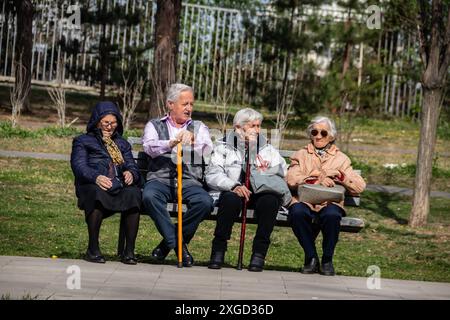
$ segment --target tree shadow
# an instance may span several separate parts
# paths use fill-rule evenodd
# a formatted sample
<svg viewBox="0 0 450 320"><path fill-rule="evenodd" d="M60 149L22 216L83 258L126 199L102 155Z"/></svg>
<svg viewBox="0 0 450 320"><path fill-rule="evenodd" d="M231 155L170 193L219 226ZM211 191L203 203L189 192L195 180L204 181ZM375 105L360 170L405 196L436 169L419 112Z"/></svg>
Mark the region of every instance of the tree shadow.
<svg viewBox="0 0 450 320"><path fill-rule="evenodd" d="M378 192L369 192L365 193L361 202L361 208L368 210L376 214L387 218L394 219L398 224L402 225L406 225L408 222L408 220L402 217L398 216L396 212L389 208L389 204L396 201L404 201L405 197L401 195L395 193L391 194Z"/></svg>

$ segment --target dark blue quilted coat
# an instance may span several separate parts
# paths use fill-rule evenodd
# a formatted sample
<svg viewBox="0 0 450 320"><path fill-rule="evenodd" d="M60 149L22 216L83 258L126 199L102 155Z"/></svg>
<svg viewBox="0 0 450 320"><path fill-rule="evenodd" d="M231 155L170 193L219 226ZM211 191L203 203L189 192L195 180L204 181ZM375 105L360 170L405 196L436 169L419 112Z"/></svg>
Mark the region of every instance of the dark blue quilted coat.
<svg viewBox="0 0 450 320"><path fill-rule="evenodd" d="M112 165L112 160L107 151L102 141L102 135L101 131L97 126L98 122L105 116L109 114L115 115L117 119L118 125L114 133L111 137L119 148L126 163L117 167L118 174L121 178L123 172L128 170L133 174L134 182L138 184L140 177L139 172L131 151L131 145L122 137L123 131L122 117L117 107L114 103L106 101L107 102L99 102L95 107L87 126L87 133L74 138L72 146L71 161L71 167L75 177L76 194L79 196L78 186L85 184L94 184L98 175L104 175L108 176L109 171Z"/></svg>

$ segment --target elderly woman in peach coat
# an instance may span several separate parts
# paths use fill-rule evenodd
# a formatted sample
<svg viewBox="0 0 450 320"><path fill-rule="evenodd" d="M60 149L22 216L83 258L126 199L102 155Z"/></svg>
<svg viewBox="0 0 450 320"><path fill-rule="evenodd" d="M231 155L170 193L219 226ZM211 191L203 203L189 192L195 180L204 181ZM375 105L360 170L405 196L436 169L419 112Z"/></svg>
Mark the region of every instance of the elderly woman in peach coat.
<svg viewBox="0 0 450 320"><path fill-rule="evenodd" d="M291 190L296 192L300 184L318 184L328 187L332 187L340 183L350 194L358 194L362 192L366 185L362 177L353 170L350 159L334 144L337 134L334 122L326 117L319 116L313 119L307 129L307 134L311 141L308 145L298 151L292 156L286 179ZM341 218L345 215L344 202L327 202L319 204L312 204L298 201L298 197L294 196L289 211L292 229L305 253L305 261L301 272L305 274L318 273L331 276L335 274L332 260L339 235ZM320 264L315 245L315 239L321 230L323 237L323 254ZM319 224L314 224L313 220L318 220Z"/></svg>

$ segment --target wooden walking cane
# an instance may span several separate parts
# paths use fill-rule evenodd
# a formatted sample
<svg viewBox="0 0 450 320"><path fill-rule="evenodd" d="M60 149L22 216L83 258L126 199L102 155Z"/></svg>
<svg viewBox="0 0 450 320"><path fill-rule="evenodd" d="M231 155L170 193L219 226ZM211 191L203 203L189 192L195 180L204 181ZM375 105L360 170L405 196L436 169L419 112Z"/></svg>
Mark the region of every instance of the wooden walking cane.
<svg viewBox="0 0 450 320"><path fill-rule="evenodd" d="M182 257L182 244L183 240L182 233L182 147L181 143L178 143L177 148L177 192L178 206L177 204L178 212L178 253L177 251L178 257L178 268L183 268Z"/></svg>
<svg viewBox="0 0 450 320"><path fill-rule="evenodd" d="M245 237L246 227L247 203L248 201L244 198L243 200L242 219L241 225L240 242L238 259L237 270L242 270L242 264L244 248ZM246 140L245 146L246 150L245 151L245 161L246 165L245 178L245 187L250 190L250 180L249 182L250 174L250 165L249 148L249 144Z"/></svg>

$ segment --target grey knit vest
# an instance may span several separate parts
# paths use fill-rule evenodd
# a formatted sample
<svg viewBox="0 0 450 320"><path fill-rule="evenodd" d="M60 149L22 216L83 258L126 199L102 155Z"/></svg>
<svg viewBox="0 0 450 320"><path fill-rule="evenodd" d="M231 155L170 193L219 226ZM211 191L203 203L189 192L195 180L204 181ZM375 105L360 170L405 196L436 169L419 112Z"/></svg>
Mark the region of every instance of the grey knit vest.
<svg viewBox="0 0 450 320"><path fill-rule="evenodd" d="M147 176L147 181L157 180L167 185L175 187L177 182L176 153L176 148L173 148L172 150L157 157L149 159L149 164ZM203 156L195 153L193 147L189 146L183 145L183 162L182 166L183 170L183 186L188 186L193 185L202 186L204 170L204 161ZM169 140L170 137L166 121L162 121L159 119L152 119L151 121L157 132L160 140ZM193 121L188 125L187 130L197 135L199 129L202 121Z"/></svg>

